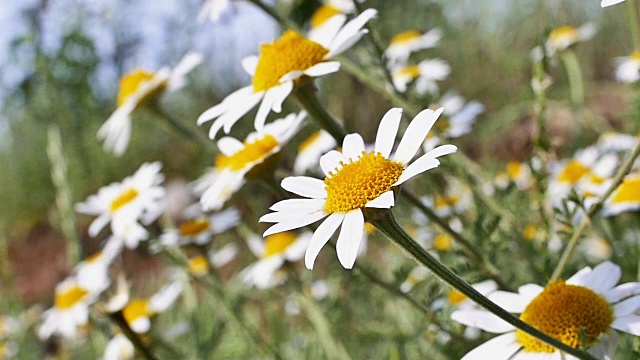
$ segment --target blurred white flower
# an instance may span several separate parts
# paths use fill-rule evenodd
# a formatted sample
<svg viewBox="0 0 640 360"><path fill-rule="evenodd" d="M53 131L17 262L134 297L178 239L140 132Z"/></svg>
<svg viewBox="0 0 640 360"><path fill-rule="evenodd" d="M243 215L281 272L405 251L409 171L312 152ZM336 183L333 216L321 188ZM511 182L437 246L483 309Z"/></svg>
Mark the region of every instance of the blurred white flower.
<svg viewBox="0 0 640 360"><path fill-rule="evenodd" d="M435 47L440 41L442 34L440 29L436 28L424 33L424 34L416 30L410 30L402 32L393 36L387 48L384 53L384 55L388 60L388 68L393 69L406 64L411 53L421 50Z"/></svg>
<svg viewBox="0 0 640 360"><path fill-rule="evenodd" d="M405 92L410 83L415 82L415 89L420 94L429 93L433 95L437 95L439 91L436 81L441 81L447 78L451 71L451 67L444 61L440 59L432 59L422 61L417 65L413 65L397 68L392 73L393 86L400 92Z"/></svg>
<svg viewBox="0 0 640 360"><path fill-rule="evenodd" d="M634 50L630 56L617 59L618 64L615 70L615 76L617 80L623 82L628 83L632 83L637 82L640 78L640 51Z"/></svg>
<svg viewBox="0 0 640 360"><path fill-rule="evenodd" d="M578 42L582 42L590 40L595 34L597 30L593 23L587 23L577 28L565 25L551 31L548 37L545 45L549 56L554 56L557 52L562 51L568 48L572 45Z"/></svg>
<svg viewBox="0 0 640 360"><path fill-rule="evenodd" d="M318 167L319 160L322 155L330 150L335 149L337 145L337 143L333 137L329 133L324 130L319 130L310 136L299 145L298 150L298 154L296 157L293 167L293 173L298 175L303 174L307 171Z"/></svg>

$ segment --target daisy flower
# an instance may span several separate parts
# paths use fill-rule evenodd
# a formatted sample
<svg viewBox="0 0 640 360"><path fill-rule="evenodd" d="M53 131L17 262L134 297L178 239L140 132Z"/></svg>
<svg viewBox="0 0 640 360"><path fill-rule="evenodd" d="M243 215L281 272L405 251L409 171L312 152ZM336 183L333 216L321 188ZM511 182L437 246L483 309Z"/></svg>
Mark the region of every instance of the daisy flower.
<svg viewBox="0 0 640 360"><path fill-rule="evenodd" d="M606 132L600 136L597 142L597 148L602 152L629 152L635 147L639 140L637 136L627 134L612 132Z"/></svg>
<svg viewBox="0 0 640 360"><path fill-rule="evenodd" d="M605 201L602 212L604 216L610 216L619 214L628 211L634 211L640 209L640 173L633 173L626 176L623 181L614 191L609 198Z"/></svg>
<svg viewBox="0 0 640 360"><path fill-rule="evenodd" d="M133 360L135 353L135 347L127 337L123 334L119 333L109 340L106 346L104 351L103 360Z"/></svg>
<svg viewBox="0 0 640 360"><path fill-rule="evenodd" d="M243 270L241 274L244 283L255 286L260 289L264 289L272 287L278 284L280 279L275 276L276 271L281 268L285 261L294 262L301 260L310 241L312 236L311 232L305 232L298 234L291 232L282 232L267 236L263 240L257 236L252 237L248 239L249 248L260 259Z"/></svg>
<svg viewBox="0 0 640 360"><path fill-rule="evenodd" d="M99 140L104 140L104 150L117 156L121 156L125 151L129 143L131 135L131 114L146 102L158 96L164 92L172 92L180 89L187 83L186 75L202 62L203 56L198 53L190 52L185 55L175 68L163 68L154 73L141 69L137 69L123 76L120 81L117 102L118 108L100 128L97 134Z"/></svg>
<svg viewBox="0 0 640 360"><path fill-rule="evenodd" d="M394 108L387 112L380 122L373 151L365 152L364 140L357 134L350 134L345 137L341 152L333 150L322 156L320 160L320 166L326 176L324 180L302 176L284 178L281 185L284 189L306 198L279 201L270 208L273 212L260 218L261 222L277 223L264 232L264 236L305 226L327 217L314 233L305 255L305 265L312 270L315 259L322 248L338 228L342 225L336 248L339 260L344 267L350 269L354 264L363 235L365 222L363 208L391 208L395 203L393 190L409 179L421 173L439 166L438 157L456 152L457 148L452 145L443 145L421 156L416 161L410 162L419 149L422 142L442 111L423 110L411 121L400 142L394 156L391 153L402 115L402 109Z"/></svg>
<svg viewBox="0 0 640 360"><path fill-rule="evenodd" d="M592 169L597 162L600 154L597 148L591 146L577 152L573 158L551 165L551 170L552 176L548 188L548 196L551 202L554 207L560 207L562 201L567 195L580 181L584 177L590 174Z"/></svg>
<svg viewBox="0 0 640 360"><path fill-rule="evenodd" d="M232 207L208 216L201 214L196 216L184 222L176 229L167 229L161 237L160 242L165 246L181 246L189 244L204 245L210 242L213 236L224 232L238 225L241 219L241 214L236 208Z"/></svg>
<svg viewBox="0 0 640 360"><path fill-rule="evenodd" d="M449 185L445 193L443 194L438 194L433 197L427 197L423 200L427 206L432 208L438 217L450 217L450 216L462 214L471 208L472 200L472 195L471 190L468 186L457 181L453 181Z"/></svg>
<svg viewBox="0 0 640 360"><path fill-rule="evenodd" d="M109 267L117 255L119 255L122 249L122 242L112 237L107 242L103 250L99 251L88 257L77 265L74 269L74 274L79 285L85 289L99 293L107 289L111 283L109 275Z"/></svg>
<svg viewBox="0 0 640 360"><path fill-rule="evenodd" d="M640 316L636 315L640 305L640 283L635 282L615 286L621 277L621 269L611 262L604 262L594 268L586 267L567 280L551 280L546 288L535 284L528 284L520 287L517 293L498 291L489 294L488 298L506 310L520 315L520 319L568 345L575 348L582 344L586 346L589 352L598 358L612 359L617 339L615 329L635 335L640 335ZM521 359L575 359L521 331L486 310L460 310L452 313L452 319L467 326L479 328L489 332L503 334L486 342L465 355L464 360L489 358L497 360L504 359L516 360Z"/></svg>
<svg viewBox="0 0 640 360"><path fill-rule="evenodd" d="M122 313L130 328L135 332L140 334L148 332L151 326L151 317L163 312L169 308L178 298L182 291L182 287L179 282L174 282L159 290L159 291L148 299L135 298L128 301L122 310Z"/></svg>
<svg viewBox="0 0 640 360"><path fill-rule="evenodd" d="M293 174L302 174L312 168L315 168L321 156L328 151L336 148L337 143L333 137L329 133L324 130L320 130L314 133L300 144L298 148L298 154L294 162L293 169Z"/></svg>
<svg viewBox="0 0 640 360"><path fill-rule="evenodd" d="M533 178L530 166L525 162L509 161L506 166L504 171L499 172L496 176L496 185L500 188L504 189L508 187L509 183L513 182L519 190L523 191L529 188L533 183Z"/></svg>
<svg viewBox="0 0 640 360"><path fill-rule="evenodd" d="M252 84L236 91L228 96L219 104L205 111L197 120L199 125L211 120L215 119L209 133L210 138L214 138L222 127L227 134L236 122L260 102L254 125L257 130L261 130L270 111L280 112L284 101L293 90L295 81L304 76L317 77L338 71L340 66L339 61L331 61L332 58L353 46L367 31L363 26L378 13L375 9L367 9L360 15L345 24L346 18L339 16L330 19L331 25L321 32L314 32L313 38L306 38L292 30L288 30L278 39L271 43L262 45L259 56L246 57L242 62L244 68L252 77Z"/></svg>
<svg viewBox="0 0 640 360"><path fill-rule="evenodd" d="M158 161L153 163L144 163L133 176L125 178L121 183L113 183L100 189L97 194L89 197L86 202L77 204L75 208L77 212L98 216L91 224L89 228L89 235L95 237L109 222L114 237L124 242L127 247L135 249L140 241L148 239L148 231L138 222L139 220L144 224L149 224L158 218L162 210L162 201L164 194L164 189L159 185L165 177L160 173L161 165Z"/></svg>
<svg viewBox="0 0 640 360"><path fill-rule="evenodd" d="M290 114L285 118L266 125L262 130L250 133L243 143L232 137L222 137L217 144L221 154L216 158L214 167L195 184L195 191L202 194L200 202L204 211L219 210L224 204L245 182L245 176L253 169L281 150L281 149L299 129L299 125L306 115L304 111L297 114Z"/></svg>
<svg viewBox="0 0 640 360"><path fill-rule="evenodd" d="M615 70L615 76L617 80L623 82L628 83L632 83L637 82L640 78L640 51L634 50L630 56L621 58L618 60L618 64Z"/></svg>
<svg viewBox="0 0 640 360"><path fill-rule="evenodd" d="M601 6L602 8L610 6L624 2L626 0L602 0L601 2Z"/></svg>
<svg viewBox="0 0 640 360"><path fill-rule="evenodd" d="M332 26L329 20L337 16L339 17L343 17L347 14L353 13L356 9L353 2L350 0L327 0L312 14L310 21L310 26L309 37L314 38L316 32L325 31L324 26Z"/></svg>
<svg viewBox="0 0 640 360"><path fill-rule="evenodd" d="M442 81L450 74L451 68L446 62L440 59L423 60L417 65L412 65L398 68L391 73L393 84L396 89L401 92L407 91L407 87L410 83L415 81L415 89L420 94L424 94L428 92L431 94L438 94L439 88L435 81Z"/></svg>
<svg viewBox="0 0 640 360"><path fill-rule="evenodd" d="M77 336L78 327L88 324L89 314L89 305L95 301L100 292L93 292L81 286L75 277L68 277L56 286L54 298L54 306L42 313L43 323L38 330L38 335L42 340L47 339L56 332L66 338L73 338Z"/></svg>
<svg viewBox="0 0 640 360"><path fill-rule="evenodd" d="M387 48L384 52L384 55L388 60L390 68L394 68L399 65L406 64L411 53L421 50L435 47L440 41L442 34L440 29L435 28L425 33L424 34L416 30L410 30L402 32L393 36Z"/></svg>
<svg viewBox="0 0 640 360"><path fill-rule="evenodd" d="M577 28L567 25L557 28L550 32L545 45L549 56L553 56L557 52L562 51L568 48L572 45L578 42L582 42L590 40L596 34L596 28L594 24L590 23L587 23Z"/></svg>
<svg viewBox="0 0 640 360"><path fill-rule="evenodd" d="M190 258L187 263L187 268L190 274L196 277L200 277L206 275L212 267L214 268L218 268L223 266L234 260L238 251L238 247L234 244L228 244L218 250L211 250L206 256L199 254Z"/></svg>
<svg viewBox="0 0 640 360"><path fill-rule="evenodd" d="M469 133L478 115L484 112L484 105L476 101L471 101L465 104L465 99L452 90L443 95L440 104L445 110L442 117L423 145L424 150L427 151L439 144L442 139L450 139L459 137Z"/></svg>

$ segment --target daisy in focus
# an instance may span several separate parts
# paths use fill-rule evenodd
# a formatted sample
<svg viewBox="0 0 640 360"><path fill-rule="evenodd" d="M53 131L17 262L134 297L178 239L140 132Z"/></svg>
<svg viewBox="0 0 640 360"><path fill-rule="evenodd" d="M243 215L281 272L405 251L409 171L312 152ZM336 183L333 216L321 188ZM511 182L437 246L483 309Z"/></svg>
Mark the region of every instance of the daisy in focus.
<svg viewBox="0 0 640 360"><path fill-rule="evenodd" d="M447 78L451 71L451 67L444 61L440 59L432 59L423 61L416 65L412 65L396 68L391 74L394 87L401 92L406 92L410 83L414 83L416 91L421 94L429 93L433 95L437 95L439 91L436 81L441 81Z"/></svg>
<svg viewBox="0 0 640 360"><path fill-rule="evenodd" d="M618 64L615 70L615 76L617 80L623 82L628 83L632 83L637 82L640 78L640 51L634 50L630 56L618 59Z"/></svg>
<svg viewBox="0 0 640 360"><path fill-rule="evenodd" d="M600 359L613 359L618 336L614 329L636 335L640 335L640 316L636 315L640 305L640 283L627 283L616 286L621 276L621 268L610 262L604 262L594 268L586 267L567 280L558 280L550 281L546 288L531 283L520 287L517 294L499 290L489 294L488 298L511 313L521 314L520 319L568 345L575 348L585 345L590 353ZM503 334L488 341L466 354L462 359L514 359L574 359L574 357L563 354L554 348L521 331L486 310L460 310L452 313L452 319L467 326L475 327L489 332Z"/></svg>
<svg viewBox="0 0 640 360"><path fill-rule="evenodd" d="M113 236L124 243L129 248L137 248L139 241L148 239L148 232L138 221L148 224L156 220L162 211L162 201L165 193L164 188L160 185L165 177L160 173L161 165L158 161L153 163L145 163L130 177L125 178L122 182L108 185L100 189L97 194L89 197L85 202L76 204L75 209L81 213L98 216L91 224L89 228L89 235L95 237L106 225L110 223Z"/></svg>
<svg viewBox="0 0 640 360"><path fill-rule="evenodd" d="M153 73L142 69L137 69L123 76L120 81L117 99L117 109L101 127L97 132L98 139L104 141L104 150L118 156L123 155L129 143L131 135L131 114L137 109L163 93L176 91L187 85L186 75L202 62L203 58L199 53L190 52L185 55L175 68L163 68Z"/></svg>
<svg viewBox="0 0 640 360"><path fill-rule="evenodd" d="M54 306L46 311L42 314L43 322L41 326L38 330L38 335L42 340L47 339L56 333L66 338L75 338L78 334L78 328L87 324L89 320L89 305L95 302L101 291L91 291L81 286L75 277L68 277L56 286L54 298Z"/></svg>
<svg viewBox="0 0 640 360"><path fill-rule="evenodd" d="M436 47L440 40L442 35L441 30L436 28L424 33L422 33L416 30L410 30L402 32L393 36L387 48L384 53L384 55L388 60L388 67L392 69L397 68L398 65L406 64L411 53L421 50Z"/></svg>
<svg viewBox="0 0 640 360"><path fill-rule="evenodd" d="M303 111L298 114L291 114L284 118L268 124L259 132L251 132L243 142L231 137L222 137L217 144L221 154L216 158L214 167L195 184L195 192L202 194L200 201L203 211L219 210L224 204L245 182L245 177L250 175L251 170L259 171L258 165L262 164L280 151L283 145L287 143L298 130L301 122L307 114Z"/></svg>
<svg viewBox="0 0 640 360"><path fill-rule="evenodd" d="M443 145L430 151L411 162L427 134L443 110L423 110L411 122L405 132L393 156L391 154L402 116L402 108L393 108L386 113L380 123L373 151L366 152L364 142L359 134L350 134L345 137L341 152L334 150L322 156L320 160L320 166L326 177L322 180L303 176L290 177L283 179L282 188L305 198L283 200L273 205L270 209L274 211L261 217L260 222L276 223L263 234L265 236L305 226L327 217L315 231L305 253L305 265L311 270L315 260L321 249L341 225L341 229L336 245L338 258L343 267L349 269L353 267L365 229L364 208L377 208L390 209L394 204L394 189L416 175L439 166L438 157L456 152L457 148L452 145Z"/></svg>
<svg viewBox="0 0 640 360"><path fill-rule="evenodd" d="M346 19L343 15L330 18L331 26L326 25L322 31L313 32L313 37L307 38L289 29L278 39L271 43L261 45L260 56L251 56L242 60L243 68L252 76L252 84L236 91L228 96L219 104L205 111L197 120L199 125L214 120L209 132L209 137L213 139L222 127L227 134L234 124L244 115L260 103L254 123L256 130L261 131L270 111L280 112L284 101L293 90L296 81L303 77L317 77L339 71L340 63L331 59L353 46L368 30L362 29L368 21L376 16L377 10L367 9L360 15L345 24Z"/></svg>
<svg viewBox="0 0 640 360"><path fill-rule="evenodd" d="M587 23L577 28L567 25L557 28L550 32L545 45L546 47L548 56L553 56L558 52L565 50L577 42L584 42L590 40L596 34L596 28L594 24L590 23Z"/></svg>
<svg viewBox="0 0 640 360"><path fill-rule="evenodd" d="M282 267L286 261L291 262L295 262L301 260L310 241L312 236L311 232L303 232L299 234L292 232L282 232L265 237L263 241L259 236L254 236L248 239L248 243L249 247L252 251L260 260L250 265L240 273L244 283L255 286L260 289L270 288L282 282L285 278L277 276L276 271Z"/></svg>
<svg viewBox="0 0 640 360"><path fill-rule="evenodd" d="M298 154L294 162L293 169L294 174L303 174L307 171L316 167L319 160L322 155L330 150L335 149L337 145L337 143L333 137L329 133L324 130L319 130L310 136L299 145L298 150Z"/></svg>

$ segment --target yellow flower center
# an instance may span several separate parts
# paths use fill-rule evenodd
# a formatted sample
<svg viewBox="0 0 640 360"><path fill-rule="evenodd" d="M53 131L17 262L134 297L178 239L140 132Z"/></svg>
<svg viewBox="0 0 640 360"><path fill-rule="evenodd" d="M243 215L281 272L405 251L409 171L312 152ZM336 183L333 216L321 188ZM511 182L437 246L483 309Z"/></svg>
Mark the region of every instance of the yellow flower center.
<svg viewBox="0 0 640 360"><path fill-rule="evenodd" d="M327 194L325 209L328 213L345 212L362 208L370 201L375 199L392 188L403 172L403 165L386 158L379 153L371 152L367 154L363 151L362 156L355 160L351 159L347 164L341 162L342 168L337 168L326 177L324 181Z"/></svg>
<svg viewBox="0 0 640 360"><path fill-rule="evenodd" d="M322 134L322 132L321 131L317 131L310 136L299 145L298 150L300 153L304 152L312 147L320 138Z"/></svg>
<svg viewBox="0 0 640 360"><path fill-rule="evenodd" d="M561 42L573 42L577 41L578 37L578 32L574 27L568 26L562 26L552 31L549 35L549 41L554 44Z"/></svg>
<svg viewBox="0 0 640 360"><path fill-rule="evenodd" d="M312 28L316 28L324 24L328 20L332 17L336 15L341 14L341 11L334 7L328 4L324 4L319 8L315 11L311 18L310 22Z"/></svg>
<svg viewBox="0 0 640 360"><path fill-rule="evenodd" d="M144 317L148 317L151 315L148 307L148 303L146 300L138 299L133 299L126 305L122 312L124 317L128 324L130 324L139 318Z"/></svg>
<svg viewBox="0 0 640 360"><path fill-rule="evenodd" d="M412 78L416 78L420 76L420 68L416 65L412 65L414 66L409 66L396 70L396 75L399 76L404 76Z"/></svg>
<svg viewBox="0 0 640 360"><path fill-rule="evenodd" d="M453 238L448 234L440 234L435 237L433 244L435 249L439 251L446 251L451 249L453 244Z"/></svg>
<svg viewBox="0 0 640 360"><path fill-rule="evenodd" d="M132 188L129 188L112 201L110 205L110 213L114 213L127 204L134 200L138 195L138 191Z"/></svg>
<svg viewBox="0 0 640 360"><path fill-rule="evenodd" d="M520 175L522 171L522 164L518 162L514 161L510 161L507 165L506 167L506 171L510 179L517 179Z"/></svg>
<svg viewBox="0 0 640 360"><path fill-rule="evenodd" d="M218 155L215 162L215 167L219 169L226 168L236 171L243 169L248 165L263 160L272 153L274 148L280 145L273 135L265 135L265 136L253 142L247 142L246 140L242 149L230 156L226 156L222 154Z"/></svg>
<svg viewBox="0 0 640 360"><path fill-rule="evenodd" d="M448 302L452 304L453 305L457 305L467 299L467 298L464 294L459 291L454 289L450 291L447 297Z"/></svg>
<svg viewBox="0 0 640 360"><path fill-rule="evenodd" d="M209 269L209 263L205 256L201 255L197 255L189 260L188 265L188 269L191 274L195 276L201 276L207 273Z"/></svg>
<svg viewBox="0 0 640 360"><path fill-rule="evenodd" d="M293 71L303 71L323 61L328 50L321 45L313 41L303 37L296 32L288 29L280 38L271 43L262 45L260 49L260 55L252 83L255 92L264 91L280 84L280 79L285 75Z"/></svg>
<svg viewBox="0 0 640 360"><path fill-rule="evenodd" d="M181 235L189 237L190 236L196 236L210 229L210 222L205 218L197 218L188 221L182 224L179 229Z"/></svg>
<svg viewBox="0 0 640 360"><path fill-rule="evenodd" d="M74 285L68 289L63 292L55 293L54 304L57 309L64 310L69 309L84 299L88 292L84 289L76 285Z"/></svg>
<svg viewBox="0 0 640 360"><path fill-rule="evenodd" d="M531 241L535 239L538 232L538 228L534 225L532 224L528 224L525 228L523 232L523 236L525 240Z"/></svg>
<svg viewBox="0 0 640 360"><path fill-rule="evenodd" d="M152 79L156 75L141 69L137 69L127 74L120 79L119 89L117 99L117 105L122 106L130 96L137 92L139 88L143 83ZM161 90L166 85L162 85L156 90ZM151 97L154 93L150 93L144 98Z"/></svg>
<svg viewBox="0 0 640 360"><path fill-rule="evenodd" d="M267 258L274 255L283 253L288 247L296 241L297 237L295 233L289 232L282 232L265 237L265 248L261 258Z"/></svg>
<svg viewBox="0 0 640 360"><path fill-rule="evenodd" d="M458 197L454 195L449 195L445 196L436 196L434 203L435 208L443 208L451 206L455 206L459 201L459 197Z"/></svg>
<svg viewBox="0 0 640 360"><path fill-rule="evenodd" d="M399 44L409 42L416 39L421 38L422 34L416 30L409 30L400 33L396 35L391 39L390 44Z"/></svg>
<svg viewBox="0 0 640 360"><path fill-rule="evenodd" d="M589 170L589 169L581 163L575 160L570 160L558 176L558 181L566 183L574 184L578 182Z"/></svg>
<svg viewBox="0 0 640 360"><path fill-rule="evenodd" d="M98 261L102 256L102 252L100 251L97 252L89 256L84 260L86 264L87 263L93 263Z"/></svg>
<svg viewBox="0 0 640 360"><path fill-rule="evenodd" d="M607 332L613 320L612 310L606 300L586 287L565 284L563 280L551 281L545 290L532 300L521 315L520 319L553 337L572 347L577 348L582 345L587 346L594 342L601 333ZM517 329L516 335L518 340L528 352L555 352L554 348Z"/></svg>
<svg viewBox="0 0 640 360"><path fill-rule="evenodd" d="M640 51L636 50L634 50L630 56L631 60L636 61L640 61Z"/></svg>
<svg viewBox="0 0 640 360"><path fill-rule="evenodd" d="M640 177L628 177L623 180L623 182L615 191L612 197L612 201L615 205L615 203L635 202L640 202Z"/></svg>

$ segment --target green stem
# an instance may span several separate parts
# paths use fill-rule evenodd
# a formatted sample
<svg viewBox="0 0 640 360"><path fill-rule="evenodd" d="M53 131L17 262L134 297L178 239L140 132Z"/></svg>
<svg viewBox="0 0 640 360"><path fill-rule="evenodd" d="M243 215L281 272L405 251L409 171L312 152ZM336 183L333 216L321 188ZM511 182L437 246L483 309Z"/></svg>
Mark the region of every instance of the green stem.
<svg viewBox="0 0 640 360"><path fill-rule="evenodd" d="M384 233L398 246L405 251L418 263L429 269L432 273L463 294L487 310L518 329L558 349L581 359L595 360L592 356L585 352L567 345L524 322L517 317L503 309L484 296L429 254L406 233L399 225L396 221L391 211L385 211L384 215L371 221L374 225Z"/></svg>
<svg viewBox="0 0 640 360"><path fill-rule="evenodd" d="M574 110L580 108L584 103L584 83L579 62L574 51L570 49L566 49L560 53L560 57L566 70L570 87L570 93L572 106Z"/></svg>
<svg viewBox="0 0 640 360"><path fill-rule="evenodd" d="M339 122L330 114L327 111L318 99L314 85L312 80L308 79L303 83L299 84L294 91L294 96L297 101L309 114L312 119L317 122L320 127L331 134L340 145L343 142L344 138L347 134L347 132L340 122Z"/></svg>
<svg viewBox="0 0 640 360"><path fill-rule="evenodd" d="M266 5L260 0L249 0L249 2L253 4L259 8L274 19L275 21L279 23L284 27L295 31L302 34L302 30L297 25L278 13L277 11L270 6Z"/></svg>
<svg viewBox="0 0 640 360"><path fill-rule="evenodd" d="M156 116L164 120L164 124L169 125L169 127L176 131L188 139L196 142L203 146L207 147L211 146L212 142L203 134L187 126L180 121L176 119L170 114L165 111L157 102L153 102L148 104L147 108Z"/></svg>
<svg viewBox="0 0 640 360"><path fill-rule="evenodd" d="M558 279L561 275L573 253L578 243L580 238L589 224L591 219L602 207L604 203L608 198L623 181L624 177L629 173L635 161L640 154L640 142L635 145L635 146L627 158L614 177L612 182L605 192L605 193L601 195L596 203L590 207L586 214L584 214L578 228L573 233L551 277L552 280Z"/></svg>
<svg viewBox="0 0 640 360"><path fill-rule="evenodd" d="M110 317L113 322L119 327L122 332L129 340L143 357L148 360L156 360L158 359L151 351L142 341L138 335L138 334L132 331L123 315L122 311L118 311L111 314Z"/></svg>
<svg viewBox="0 0 640 360"><path fill-rule="evenodd" d="M633 42L633 46L635 50L640 50L640 27L638 17L638 12L637 5L635 0L626 1L626 9L629 28Z"/></svg>

